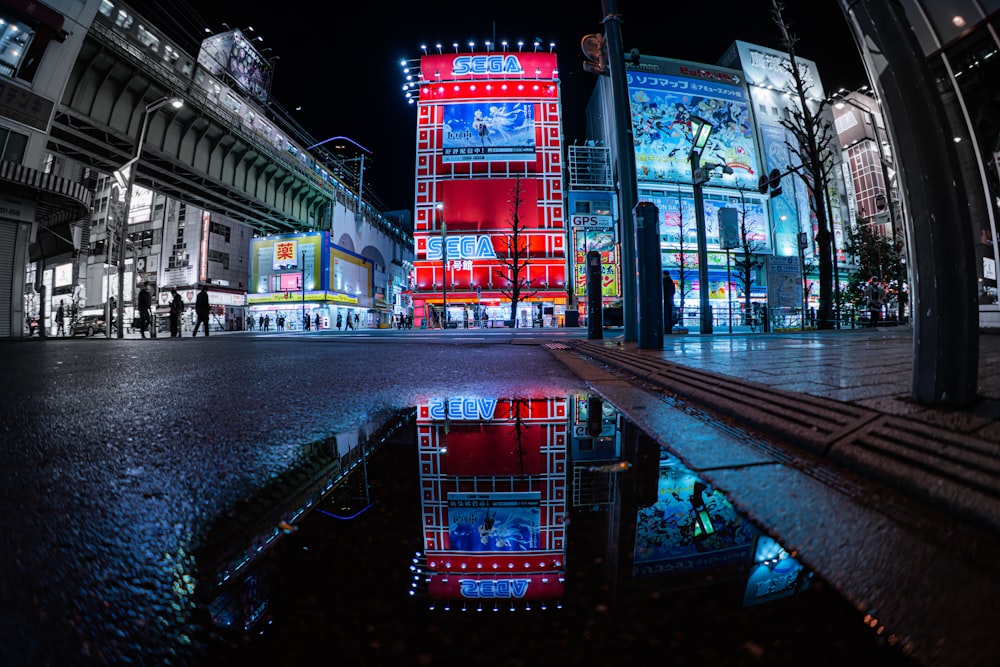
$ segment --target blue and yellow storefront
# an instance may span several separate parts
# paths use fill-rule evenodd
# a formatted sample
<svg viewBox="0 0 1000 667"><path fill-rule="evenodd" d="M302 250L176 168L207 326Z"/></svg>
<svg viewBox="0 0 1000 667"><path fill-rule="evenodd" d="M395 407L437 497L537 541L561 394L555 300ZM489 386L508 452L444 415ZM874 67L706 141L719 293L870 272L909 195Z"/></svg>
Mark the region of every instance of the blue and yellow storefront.
<svg viewBox="0 0 1000 667"><path fill-rule="evenodd" d="M372 326L374 306L374 267L371 261L332 243L328 232L305 232L252 238L249 282L250 290L247 295L247 329L269 331L315 329L348 329L348 317L353 328Z"/></svg>

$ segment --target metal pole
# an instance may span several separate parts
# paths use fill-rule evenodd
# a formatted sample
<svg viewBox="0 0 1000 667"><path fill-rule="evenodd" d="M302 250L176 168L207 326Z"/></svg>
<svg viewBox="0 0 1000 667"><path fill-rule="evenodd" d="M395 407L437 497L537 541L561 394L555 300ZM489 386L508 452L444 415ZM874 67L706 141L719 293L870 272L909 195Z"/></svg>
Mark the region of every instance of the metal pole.
<svg viewBox="0 0 1000 667"><path fill-rule="evenodd" d="M446 330L447 326L447 245L446 241L447 237L447 229L443 206L441 208L441 228L442 250L442 267L443 271L442 278L442 322L441 321L442 330Z"/></svg>
<svg viewBox="0 0 1000 667"><path fill-rule="evenodd" d="M713 326L711 308L709 298L709 281L707 251L707 237L702 188L697 176L693 176L693 191L696 215L697 252L698 262L700 309L700 334L713 334ZM690 155L692 174L700 170L700 154L693 150Z"/></svg>
<svg viewBox="0 0 1000 667"><path fill-rule="evenodd" d="M637 199L635 153L622 40L620 28L621 19L615 0L602 0L612 99L612 114L614 120L619 202L619 216L622 249L623 337L625 341L637 341L638 334L636 249L634 245L634 224L632 213Z"/></svg>
<svg viewBox="0 0 1000 667"><path fill-rule="evenodd" d="M123 338L124 328L123 324L124 310L124 275L125 243L128 227L128 219L137 166L142 153L151 113L169 102L175 102L175 106L179 106L184 103L177 98L166 96L145 106L143 111L139 134L135 146L135 155L119 171L129 168L124 201L124 211L119 227L119 243L117 255L118 263L118 287L117 318L118 322L117 335L119 339Z"/></svg>
<svg viewBox="0 0 1000 667"><path fill-rule="evenodd" d="M307 330L306 323L305 299L306 283L305 276L306 278L305 258L306 254L304 249L301 254L302 270L302 286L302 321L303 331Z"/></svg>
<svg viewBox="0 0 1000 667"><path fill-rule="evenodd" d="M732 334L732 321L733 313L732 309L731 278L731 249L727 247L727 285L728 307L728 320L729 324L728 326L729 334Z"/></svg>
<svg viewBox="0 0 1000 667"><path fill-rule="evenodd" d="M124 295L125 273L125 243L127 235L130 204L134 184L135 162L129 168L129 172L124 200L123 210L118 225L119 233L117 253L118 270L117 319L118 323L117 338L122 339L124 335ZM143 124L143 130L140 134L140 138L137 148L137 158L141 148L145 125L148 115L144 111Z"/></svg>

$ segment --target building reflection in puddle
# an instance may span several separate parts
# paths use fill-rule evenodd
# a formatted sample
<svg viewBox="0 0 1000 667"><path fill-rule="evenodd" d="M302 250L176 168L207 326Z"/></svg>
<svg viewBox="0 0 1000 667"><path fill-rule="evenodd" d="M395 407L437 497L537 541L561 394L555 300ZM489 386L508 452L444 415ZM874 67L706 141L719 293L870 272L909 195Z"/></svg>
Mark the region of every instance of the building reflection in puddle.
<svg viewBox="0 0 1000 667"><path fill-rule="evenodd" d="M433 398L387 421L306 445L300 460L207 529L198 553L200 602L215 628L261 635L271 620L273 598L280 597L286 610L294 608L297 585L278 586L274 581L293 579L311 587L330 580L329 574L363 561L373 580L356 583L372 591L387 570L410 566L410 589L387 594L381 605L390 611L408 594L426 614L482 610L557 614L563 624L584 610L656 600L660 592L726 583L743 591L742 607L786 597L806 588L811 577L793 557L736 511L729 501L600 397L584 393L550 398ZM412 562L380 562L399 538L413 544ZM329 553L316 570L296 571L294 553ZM406 489L406 503L388 502L384 495ZM332 606L332 617L350 611ZM364 540L343 537L361 532ZM295 548L273 548L282 542Z"/></svg>
<svg viewBox="0 0 1000 667"><path fill-rule="evenodd" d="M476 608L523 605L562 600L565 580L569 401L568 397L535 399L453 398L431 400L417 407L417 429L424 549L415 559L414 595L425 589L432 608L440 602L448 610L453 600Z"/></svg>
<svg viewBox="0 0 1000 667"><path fill-rule="evenodd" d="M744 579L745 607L802 591L810 577L790 554L735 510L729 501L622 416L612 405L593 395L574 396L538 399L441 398L417 407L417 429L424 551L415 554L412 596L427 595L430 609L529 609L564 604L569 543L585 562L600 562L603 572L587 572L587 566L574 570L585 577L602 576L611 591L639 594L649 587L677 588ZM603 554L596 560L587 552Z"/></svg>

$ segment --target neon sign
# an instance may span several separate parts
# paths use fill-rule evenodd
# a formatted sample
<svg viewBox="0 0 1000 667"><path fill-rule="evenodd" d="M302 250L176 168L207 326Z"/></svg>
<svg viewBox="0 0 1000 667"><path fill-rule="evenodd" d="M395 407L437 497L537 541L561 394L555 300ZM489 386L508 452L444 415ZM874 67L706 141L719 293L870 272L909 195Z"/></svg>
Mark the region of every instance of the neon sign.
<svg viewBox="0 0 1000 667"><path fill-rule="evenodd" d="M496 259L496 254L490 236L484 235L463 235L446 237L447 255L449 259ZM432 236L427 238L427 260L439 260L443 258L442 251L442 239L438 236Z"/></svg>
<svg viewBox="0 0 1000 667"><path fill-rule="evenodd" d="M516 579L502 580L485 579L481 580L475 579L460 579L460 595L466 598L523 598L528 590L530 579Z"/></svg>
<svg viewBox="0 0 1000 667"><path fill-rule="evenodd" d="M447 418L454 420L492 420L497 403L497 398L451 398L449 399L434 399L428 402L428 415L431 419L440 420Z"/></svg>
<svg viewBox="0 0 1000 667"><path fill-rule="evenodd" d="M453 76L485 74L523 74L524 71L517 57L511 54L505 55L475 55L461 56L454 59L452 72Z"/></svg>

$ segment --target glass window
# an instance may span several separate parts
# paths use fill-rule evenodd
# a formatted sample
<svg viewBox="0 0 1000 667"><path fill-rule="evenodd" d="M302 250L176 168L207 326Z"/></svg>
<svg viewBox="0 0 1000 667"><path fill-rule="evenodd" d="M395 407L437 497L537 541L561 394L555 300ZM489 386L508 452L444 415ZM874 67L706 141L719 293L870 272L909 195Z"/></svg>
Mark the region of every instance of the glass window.
<svg viewBox="0 0 1000 667"><path fill-rule="evenodd" d="M4 16L0 15L0 74L12 77L17 72L34 37L34 31L24 23L9 20Z"/></svg>

